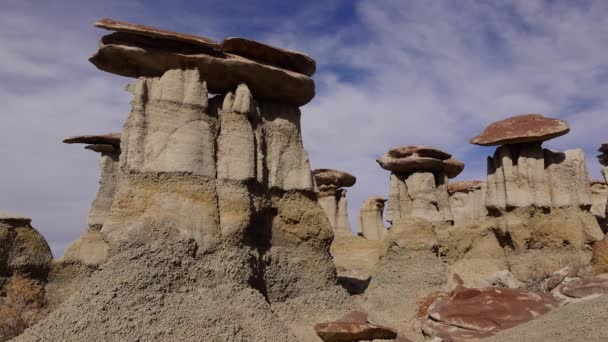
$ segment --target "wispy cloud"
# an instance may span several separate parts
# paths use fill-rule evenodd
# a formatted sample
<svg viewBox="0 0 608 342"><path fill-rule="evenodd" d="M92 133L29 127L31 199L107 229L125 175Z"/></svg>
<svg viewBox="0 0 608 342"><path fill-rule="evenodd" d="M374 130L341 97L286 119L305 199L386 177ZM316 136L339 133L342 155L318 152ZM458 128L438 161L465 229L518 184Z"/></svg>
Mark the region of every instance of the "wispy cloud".
<svg viewBox="0 0 608 342"><path fill-rule="evenodd" d="M98 17L111 17L218 38L241 35L310 53L318 61L317 98L303 109L303 134L313 167L340 168L354 173L359 181L349 192L350 213L353 223L363 200L372 195L385 195L388 191L388 173L377 166L374 159L392 147L407 144L428 144L447 150L468 164L460 179L485 178L485 158L493 149L470 146L467 141L494 120L521 113L537 112L566 119L572 127L572 133L546 144L558 149L584 147L592 176L598 178L600 168L594 157L598 144L608 139L608 104L604 95L608 92L608 1L520 0L506 2L458 1L337 0L320 2L272 0L247 4L222 1L179 1L172 3L149 1L104 1L103 6L72 1L47 2L6 0L0 4L0 100L4 107L0 119L0 154L3 159L0 181L0 207L28 214L53 245L57 254L84 229L89 204L97 190L97 154L59 143L65 135L119 130L129 108L129 97L121 88L129 80L100 72L86 61L104 32L90 25Z"/></svg>

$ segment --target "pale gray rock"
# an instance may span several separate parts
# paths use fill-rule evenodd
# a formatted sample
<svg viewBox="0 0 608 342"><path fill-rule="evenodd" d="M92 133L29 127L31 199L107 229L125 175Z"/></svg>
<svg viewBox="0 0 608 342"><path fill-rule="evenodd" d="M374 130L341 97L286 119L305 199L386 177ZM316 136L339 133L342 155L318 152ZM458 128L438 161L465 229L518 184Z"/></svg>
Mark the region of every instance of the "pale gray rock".
<svg viewBox="0 0 608 342"><path fill-rule="evenodd" d="M349 187L355 184L356 178L347 172L331 169L316 169L312 171L318 192L319 203L325 211L328 217L331 226L336 233L348 234L352 234L352 230L348 216L346 192L342 187Z"/></svg>
<svg viewBox="0 0 608 342"><path fill-rule="evenodd" d="M487 216L487 210L485 205L486 191L486 182L478 182L474 183L466 181L460 181L462 182L449 183L450 205L454 220L455 225L469 224Z"/></svg>
<svg viewBox="0 0 608 342"><path fill-rule="evenodd" d="M352 234L352 229L348 215L348 209L347 198L346 193L348 192L344 189L341 190L340 197L338 200L337 209L336 229L335 230L339 232L343 232L348 234Z"/></svg>
<svg viewBox="0 0 608 342"><path fill-rule="evenodd" d="M358 218L358 232L367 239L372 240L385 240L388 233L388 231L383 222L383 212L386 199L376 196L372 196L364 201L360 209L360 212Z"/></svg>
<svg viewBox="0 0 608 342"><path fill-rule="evenodd" d="M596 180L591 182L591 195L592 205L591 210L592 214L601 219L606 219L606 211L608 199L608 186L605 181Z"/></svg>
<svg viewBox="0 0 608 342"><path fill-rule="evenodd" d="M453 217L450 206L447 185L448 180L446 175L441 172L434 173L426 172L418 172L406 175L391 173L390 189L388 201L387 217L387 221L392 222L398 219L405 218L411 216L425 219L436 222L453 222Z"/></svg>
<svg viewBox="0 0 608 342"><path fill-rule="evenodd" d="M70 262L80 262L86 265L95 266L102 264L107 259L109 251L109 245L104 241L103 237L99 231L90 227L76 240L71 243L66 249L62 257L59 261Z"/></svg>

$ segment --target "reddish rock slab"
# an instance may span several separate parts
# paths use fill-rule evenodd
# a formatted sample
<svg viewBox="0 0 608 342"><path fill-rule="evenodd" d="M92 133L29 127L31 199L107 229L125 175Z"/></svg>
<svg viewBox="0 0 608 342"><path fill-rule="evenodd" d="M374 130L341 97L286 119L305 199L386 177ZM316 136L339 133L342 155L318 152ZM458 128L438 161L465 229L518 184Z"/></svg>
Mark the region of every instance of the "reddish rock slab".
<svg viewBox="0 0 608 342"><path fill-rule="evenodd" d="M539 114L526 114L511 117L501 121L495 122L490 125L479 135L470 139L470 143L485 146L495 146L500 145L546 141L568 133L570 129L567 123L562 120L545 117Z"/></svg>
<svg viewBox="0 0 608 342"><path fill-rule="evenodd" d="M604 153L597 156L599 163L604 166L608 166L608 153Z"/></svg>
<svg viewBox="0 0 608 342"><path fill-rule="evenodd" d="M68 137L63 140L63 143L70 144L90 144L92 145L101 144L117 146L120 146L121 136L121 132L112 133L100 135L84 135Z"/></svg>
<svg viewBox="0 0 608 342"><path fill-rule="evenodd" d="M432 147L421 145L409 145L395 148L388 151L388 155L394 158L403 158L408 157L414 155L421 157L427 157L442 160L451 159L452 155L448 153L438 149Z"/></svg>
<svg viewBox="0 0 608 342"><path fill-rule="evenodd" d="M384 339L392 340L398 338L396 331L390 328L379 325L369 323L367 313L363 311L358 310L350 313L334 322L322 323L314 325L314 330L321 339L326 342L345 342L365 340ZM405 339L400 341L406 342L409 340Z"/></svg>
<svg viewBox="0 0 608 342"><path fill-rule="evenodd" d="M441 160L434 158L413 155L403 158L394 158L387 154L377 159L377 163L383 168L390 171L398 173L411 173L419 171L426 172L434 172L443 171L450 178L456 177L464 168L464 163L452 158L445 160Z"/></svg>
<svg viewBox="0 0 608 342"><path fill-rule="evenodd" d="M338 322L320 323L315 325L314 329L317 335L325 342L347 342L365 340L384 339L388 340L397 338L397 332L390 328L369 323L345 322Z"/></svg>
<svg viewBox="0 0 608 342"><path fill-rule="evenodd" d="M545 291L549 292L551 291L563 282L566 277L570 274L571 270L568 266L564 268L554 272L547 278L543 281L542 285L542 289Z"/></svg>
<svg viewBox="0 0 608 342"><path fill-rule="evenodd" d="M487 338L495 334L494 332L482 332L465 329L455 326L435 321L431 319L428 319L421 322L421 328L424 335L431 337L440 337L443 341L458 342L463 342Z"/></svg>
<svg viewBox="0 0 608 342"><path fill-rule="evenodd" d="M221 47L224 52L236 54L257 61L274 65L303 74L307 76L312 76L316 70L316 62L310 57L302 53L276 47L255 41L244 38L236 37L229 37L224 39Z"/></svg>
<svg viewBox="0 0 608 342"><path fill-rule="evenodd" d="M111 153L115 152L119 149L117 146L106 144L95 144L93 145L89 145L85 146L85 149L91 150L100 153Z"/></svg>
<svg viewBox="0 0 608 342"><path fill-rule="evenodd" d="M211 39L205 37L166 30L156 28L148 26L130 23L107 18L105 18L95 22L94 26L108 30L127 33L156 38L178 41L180 42L212 49L215 50L220 51L221 47L219 43Z"/></svg>
<svg viewBox="0 0 608 342"><path fill-rule="evenodd" d="M275 102L293 104L301 106L309 102L315 96L315 85L312 79L302 74L262 63L237 55L209 50L204 51L200 48L177 41L161 40L133 33L115 32L102 38L98 50L89 60L93 64L99 69L108 72L127 77L161 77L167 70L197 68L202 78L206 81L209 92L222 94L230 91L234 91L239 84L246 83L256 100L267 100Z"/></svg>
<svg viewBox="0 0 608 342"><path fill-rule="evenodd" d="M481 189L484 184L486 183L485 181L477 180L474 180L470 181L461 181L450 183L449 183L448 187L448 191L451 193L464 192L462 193L470 192L476 190Z"/></svg>
<svg viewBox="0 0 608 342"><path fill-rule="evenodd" d="M591 278L585 278L572 281L565 284L561 286L559 290L563 295L574 298L581 298L591 296L603 295L608 294L608 279L596 277Z"/></svg>
<svg viewBox="0 0 608 342"><path fill-rule="evenodd" d="M465 164L462 162L453 158L441 161L443 162L443 170L449 179L453 178L457 176L464 170Z"/></svg>
<svg viewBox="0 0 608 342"><path fill-rule="evenodd" d="M495 332L511 328L536 318L547 313L558 306L560 302L556 298L549 294L527 292L519 289L501 288L467 288L460 286L447 295L438 298L429 308L429 316L432 320L460 328L480 332Z"/></svg>
<svg viewBox="0 0 608 342"><path fill-rule="evenodd" d="M338 187L348 187L353 186L356 182L356 177L346 172L338 170L332 169L314 169L312 173L318 186L325 185L334 185Z"/></svg>

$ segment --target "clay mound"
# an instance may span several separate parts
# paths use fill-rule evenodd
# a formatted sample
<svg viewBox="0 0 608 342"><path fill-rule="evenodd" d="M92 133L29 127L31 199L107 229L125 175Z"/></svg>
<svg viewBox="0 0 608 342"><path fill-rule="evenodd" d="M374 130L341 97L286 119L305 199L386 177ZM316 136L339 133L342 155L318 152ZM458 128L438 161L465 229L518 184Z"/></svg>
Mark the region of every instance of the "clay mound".
<svg viewBox="0 0 608 342"><path fill-rule="evenodd" d="M249 257L243 249L225 249L217 253L197 254L197 244L191 239L184 239L169 229L161 230L150 230L149 241L136 240L121 245L99 271L94 272L82 287L45 320L16 339L16 341L131 341L139 340L158 341L193 341L202 339L212 341L292 341L297 340L272 312L262 293L246 285L246 280L253 275L240 265Z"/></svg>
<svg viewBox="0 0 608 342"><path fill-rule="evenodd" d="M88 144L95 145L99 144L104 145L120 146L121 136L121 132L112 133L100 135L85 135L75 136L69 137L63 140L63 143L70 144Z"/></svg>
<svg viewBox="0 0 608 342"><path fill-rule="evenodd" d="M570 129L566 122L562 120L545 117L539 114L526 114L511 117L501 121L495 122L490 125L479 135L470 139L470 143L483 146L492 146L521 143L546 141L568 133Z"/></svg>
<svg viewBox="0 0 608 342"><path fill-rule="evenodd" d="M603 296L599 298L570 304L554 310L550 313L522 325L501 332L494 336L483 341L492 342L533 341L551 341L574 342L582 341L597 342L608 340L608 331L605 327L605 324L608 319L608 296Z"/></svg>
<svg viewBox="0 0 608 342"><path fill-rule="evenodd" d="M340 187L349 187L353 186L356 182L356 177L351 174L344 171L322 168L324 169L316 169L312 171L317 185L319 186L324 185L334 185L339 188Z"/></svg>

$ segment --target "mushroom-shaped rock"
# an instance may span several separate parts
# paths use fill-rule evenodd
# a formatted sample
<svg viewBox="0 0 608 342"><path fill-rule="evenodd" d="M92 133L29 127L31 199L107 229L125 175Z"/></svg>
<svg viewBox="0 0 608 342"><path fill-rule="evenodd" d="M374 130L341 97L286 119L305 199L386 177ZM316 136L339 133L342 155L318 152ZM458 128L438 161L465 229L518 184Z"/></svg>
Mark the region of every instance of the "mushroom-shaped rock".
<svg viewBox="0 0 608 342"><path fill-rule="evenodd" d="M568 133L570 129L568 125L565 121L558 119L548 118L538 114L525 114L511 117L507 119L492 123L480 134L470 139L470 143L483 146L493 146L509 144L536 142L540 142L552 139Z"/></svg>
<svg viewBox="0 0 608 342"><path fill-rule="evenodd" d="M372 240L384 240L386 237L388 232L383 222L383 215L386 199L378 196L373 196L366 199L360 208L360 212L358 218L358 232L367 239Z"/></svg>
<svg viewBox="0 0 608 342"><path fill-rule="evenodd" d="M251 41L226 42L226 49L237 53L224 52L219 44L207 38L107 19L96 22L96 26L116 32L103 37L98 50L89 60L99 69L122 76L138 78L143 77L159 77L169 70L179 70L197 68L211 93L225 93L235 89L240 83L246 83L256 99L267 99L275 102L302 105L308 102L314 97L315 91L314 81L302 72L311 73L310 65L312 60L302 54L271 47L267 45ZM300 60L310 59L307 68L302 69L301 65L293 60ZM289 69L298 69L299 73Z"/></svg>
<svg viewBox="0 0 608 342"><path fill-rule="evenodd" d="M68 137L63 140L63 143L70 144L84 144L95 145L99 144L116 146L120 147L121 136L121 132L115 132L107 134L99 135L84 135Z"/></svg>
<svg viewBox="0 0 608 342"><path fill-rule="evenodd" d="M6 211L0 211L0 277L9 277L16 274L36 279L45 280L51 266L52 254L49 245L41 234L30 225L31 219L27 217Z"/></svg>
<svg viewBox="0 0 608 342"><path fill-rule="evenodd" d="M339 188L340 187L349 187L353 186L356 182L356 177L346 172L338 170L332 169L316 169L312 171L317 185L334 185Z"/></svg>
<svg viewBox="0 0 608 342"><path fill-rule="evenodd" d="M327 215L331 225L334 231L351 235L352 234L351 227L348 215L346 192L342 187L349 187L354 185L356 181L355 177L347 172L331 169L317 169L312 171L316 183L319 189L319 203L323 208Z"/></svg>
<svg viewBox="0 0 608 342"><path fill-rule="evenodd" d="M377 159L378 164L383 168L390 171L400 173L411 173L419 171L434 172L443 172L450 178L456 177L464 168L464 163L452 158L450 154L435 148L419 145L409 145L391 149L383 156Z"/></svg>

